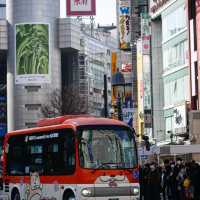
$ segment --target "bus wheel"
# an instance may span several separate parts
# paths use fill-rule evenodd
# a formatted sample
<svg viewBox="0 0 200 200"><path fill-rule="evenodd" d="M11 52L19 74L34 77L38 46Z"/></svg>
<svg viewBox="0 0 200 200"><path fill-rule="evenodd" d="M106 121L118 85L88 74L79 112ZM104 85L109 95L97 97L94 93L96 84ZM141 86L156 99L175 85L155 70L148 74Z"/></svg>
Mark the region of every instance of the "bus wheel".
<svg viewBox="0 0 200 200"><path fill-rule="evenodd" d="M75 196L71 191L70 193L66 193L64 196L63 200L75 200Z"/></svg>
<svg viewBox="0 0 200 200"><path fill-rule="evenodd" d="M11 200L20 200L20 195L18 191L14 191L12 194Z"/></svg>

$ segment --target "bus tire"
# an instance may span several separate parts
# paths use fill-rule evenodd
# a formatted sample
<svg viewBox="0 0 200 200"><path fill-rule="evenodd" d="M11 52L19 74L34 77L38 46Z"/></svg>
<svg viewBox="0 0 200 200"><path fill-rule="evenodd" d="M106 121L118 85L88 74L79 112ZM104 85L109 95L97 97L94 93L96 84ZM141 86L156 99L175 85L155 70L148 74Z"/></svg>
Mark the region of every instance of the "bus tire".
<svg viewBox="0 0 200 200"><path fill-rule="evenodd" d="M13 189L11 196L11 200L20 200L20 195L17 189L15 189L17 188Z"/></svg>
<svg viewBox="0 0 200 200"><path fill-rule="evenodd" d="M71 190L69 191L65 191L63 198L63 200L75 200L75 195L74 194Z"/></svg>

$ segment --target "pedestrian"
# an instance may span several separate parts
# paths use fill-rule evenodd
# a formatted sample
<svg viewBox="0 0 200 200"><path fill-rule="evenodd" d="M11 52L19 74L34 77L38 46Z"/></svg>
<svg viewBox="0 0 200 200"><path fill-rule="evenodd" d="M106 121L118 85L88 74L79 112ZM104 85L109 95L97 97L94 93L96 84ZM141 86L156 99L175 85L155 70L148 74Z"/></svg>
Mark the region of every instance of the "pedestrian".
<svg viewBox="0 0 200 200"><path fill-rule="evenodd" d="M150 170L148 178L148 200L160 200L160 175L157 167L156 166L156 165L153 161L150 165Z"/></svg>
<svg viewBox="0 0 200 200"><path fill-rule="evenodd" d="M160 174L161 184L160 182L161 187L162 199L165 200L166 200L166 196L167 182L166 178L167 176L167 172L165 166L166 165L161 165L160 171L161 170Z"/></svg>

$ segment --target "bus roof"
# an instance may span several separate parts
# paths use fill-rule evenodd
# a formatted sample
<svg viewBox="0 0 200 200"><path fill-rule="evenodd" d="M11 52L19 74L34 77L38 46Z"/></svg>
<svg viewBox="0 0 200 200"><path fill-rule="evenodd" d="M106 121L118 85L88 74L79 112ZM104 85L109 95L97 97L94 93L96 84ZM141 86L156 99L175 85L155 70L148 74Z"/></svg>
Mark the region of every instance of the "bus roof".
<svg viewBox="0 0 200 200"><path fill-rule="evenodd" d="M42 127L54 125L65 124L70 124L75 126L88 125L104 125L102 124L109 125L123 125L128 126L124 122L112 119L106 118L97 117L86 115L63 115L65 116L61 116L54 118L47 118L39 120L37 124L38 127Z"/></svg>
<svg viewBox="0 0 200 200"><path fill-rule="evenodd" d="M48 130L53 128L54 129L55 129L61 126L58 125L60 125L63 127L71 127L75 128L79 126L90 125L110 125L127 126L128 128L128 125L121 121L113 119L96 117L91 116L87 115L63 115L65 116L61 116L54 118L48 118L42 119L37 122L37 127L33 128L24 129L20 130L12 131L8 133L9 135L18 134L30 133L33 131L38 132L42 130Z"/></svg>

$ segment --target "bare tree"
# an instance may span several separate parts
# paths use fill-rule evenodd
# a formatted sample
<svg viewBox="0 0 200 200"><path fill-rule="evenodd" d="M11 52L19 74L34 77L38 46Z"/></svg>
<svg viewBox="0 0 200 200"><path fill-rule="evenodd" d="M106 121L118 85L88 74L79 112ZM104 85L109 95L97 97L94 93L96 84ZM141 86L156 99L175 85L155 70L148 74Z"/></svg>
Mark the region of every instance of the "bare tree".
<svg viewBox="0 0 200 200"><path fill-rule="evenodd" d="M62 115L75 114L87 114L87 103L84 97L79 94L79 90L71 86L69 86L64 88L63 87L62 91L56 89L52 92L51 92L49 96L50 96L49 101L41 106L41 112L44 117L54 117Z"/></svg>

